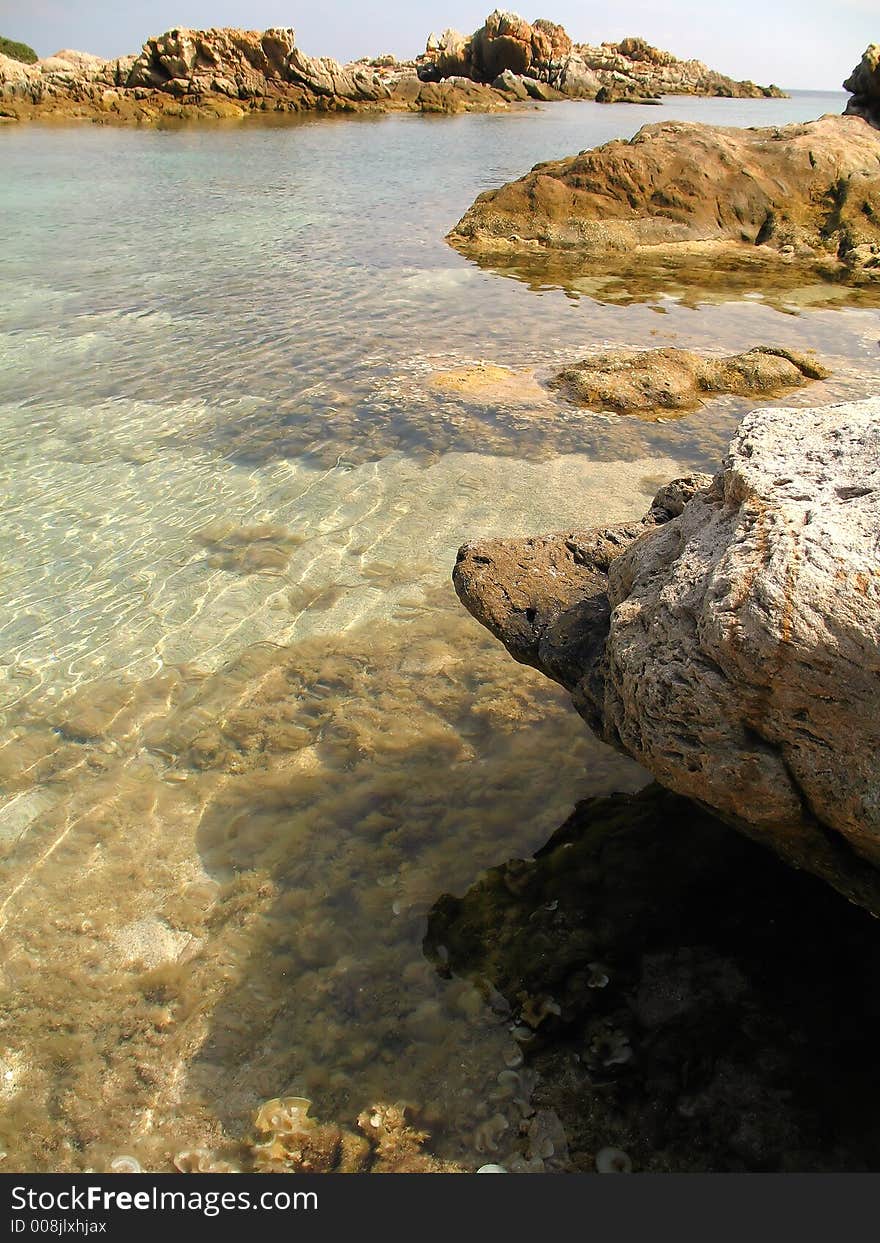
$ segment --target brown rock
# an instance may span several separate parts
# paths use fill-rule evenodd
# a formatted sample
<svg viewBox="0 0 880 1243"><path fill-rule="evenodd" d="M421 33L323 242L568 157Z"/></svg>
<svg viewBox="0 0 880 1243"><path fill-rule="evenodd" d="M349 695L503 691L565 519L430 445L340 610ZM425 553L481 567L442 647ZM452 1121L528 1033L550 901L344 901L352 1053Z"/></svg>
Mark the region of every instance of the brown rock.
<svg viewBox="0 0 880 1243"><path fill-rule="evenodd" d="M506 11L496 10L486 20L485 24L472 36L472 59L475 76L481 81L491 82L507 69L516 74L524 74L530 69L532 62L532 46L533 32L530 24L517 15Z"/></svg>
<svg viewBox="0 0 880 1243"><path fill-rule="evenodd" d="M880 137L859 118L826 116L815 122L770 129L726 129L673 121L644 127L631 141L617 140L567 159L537 165L526 177L480 196L447 238L458 250L473 256L561 251L579 259L582 269L631 257L633 251L647 248L675 253L678 248L708 246L763 247L765 255L780 254L865 280L880 279Z"/></svg>
<svg viewBox="0 0 880 1243"><path fill-rule="evenodd" d="M544 19L537 19L532 25L532 61L538 64L562 60L571 54L573 43L563 26Z"/></svg>
<svg viewBox="0 0 880 1243"><path fill-rule="evenodd" d="M671 348L648 351L610 351L591 356L559 372L550 383L580 404L598 410L610 410L622 414L637 414L643 418L657 418L698 408L711 394L730 393L742 396L777 395L801 386L810 380L827 378L830 373L814 360L784 349L760 346L741 354L720 358L709 357L686 350Z"/></svg>

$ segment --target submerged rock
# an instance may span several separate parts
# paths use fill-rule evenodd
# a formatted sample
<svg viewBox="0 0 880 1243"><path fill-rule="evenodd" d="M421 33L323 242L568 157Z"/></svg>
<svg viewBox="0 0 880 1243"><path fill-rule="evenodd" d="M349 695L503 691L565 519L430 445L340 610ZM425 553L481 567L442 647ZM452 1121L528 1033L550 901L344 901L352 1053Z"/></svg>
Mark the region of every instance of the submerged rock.
<svg viewBox="0 0 880 1243"><path fill-rule="evenodd" d="M672 348L644 351L621 350L599 353L561 370L550 383L579 403L600 410L610 410L623 414L635 413L644 418L668 416L670 412L682 412L699 407L711 394L728 393L746 396L779 394L812 380L828 378L829 372L814 360L781 348L757 347L744 353L720 358L707 357L688 350Z"/></svg>
<svg viewBox="0 0 880 1243"><path fill-rule="evenodd" d="M747 416L737 432L722 471L713 481L696 475L663 488L642 523L521 540L491 540L462 547L454 573L455 588L468 610L497 636L516 659L534 666L570 690L576 708L602 739L638 760L664 785L713 809L793 863L821 875L849 897L880 913L880 570L880 398L813 410L764 409Z"/></svg>
<svg viewBox="0 0 880 1243"><path fill-rule="evenodd" d="M563 251L579 258L585 271L592 264L606 266L617 256L626 263L634 251L679 253L722 246L754 251L760 246L767 258L783 257L862 281L880 280L880 136L860 118L826 116L817 121L770 129L731 129L672 121L643 127L631 141L616 140L578 155L538 165L523 178L481 195L447 237L453 246L469 256Z"/></svg>

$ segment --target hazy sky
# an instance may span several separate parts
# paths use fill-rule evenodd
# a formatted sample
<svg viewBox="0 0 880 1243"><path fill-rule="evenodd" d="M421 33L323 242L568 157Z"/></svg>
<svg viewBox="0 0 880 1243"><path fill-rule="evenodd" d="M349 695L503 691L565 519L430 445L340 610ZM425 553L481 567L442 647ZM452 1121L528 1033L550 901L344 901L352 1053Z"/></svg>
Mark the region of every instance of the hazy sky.
<svg viewBox="0 0 880 1243"><path fill-rule="evenodd" d="M529 20L541 15L562 23L576 41L596 43L637 34L683 58L696 57L733 76L795 88L839 88L869 42L880 42L880 0L665 0L614 0L613 4L587 0L542 0L536 12L526 4L520 10ZM468 33L480 25L493 4L487 0L259 0L0 0L0 34L27 42L43 56L67 46L109 57L138 50L146 37L176 26L295 27L299 46L309 54L334 56L343 60L385 52L408 58L423 50L428 32L451 26Z"/></svg>

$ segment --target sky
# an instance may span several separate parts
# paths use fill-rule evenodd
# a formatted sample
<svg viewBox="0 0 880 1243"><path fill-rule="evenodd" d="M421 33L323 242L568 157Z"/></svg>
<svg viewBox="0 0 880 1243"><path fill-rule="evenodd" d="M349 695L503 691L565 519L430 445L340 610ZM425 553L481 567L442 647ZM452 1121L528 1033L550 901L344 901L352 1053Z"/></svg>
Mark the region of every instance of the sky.
<svg viewBox="0 0 880 1243"><path fill-rule="evenodd" d="M44 57L66 47L110 57L138 51L146 38L174 27L240 26L252 29L293 26L299 46L308 54L333 56L343 61L388 52L407 59L423 51L428 33L452 26L468 34L480 25L493 5L488 0L313 0L97 0L0 0L0 35L26 42ZM698 58L730 76L797 89L838 89L870 42L880 42L880 0L711 0L615 0L614 5L593 0L542 0L538 11L524 6L521 14L531 20L542 15L563 24L576 42L601 43L636 34L682 58Z"/></svg>

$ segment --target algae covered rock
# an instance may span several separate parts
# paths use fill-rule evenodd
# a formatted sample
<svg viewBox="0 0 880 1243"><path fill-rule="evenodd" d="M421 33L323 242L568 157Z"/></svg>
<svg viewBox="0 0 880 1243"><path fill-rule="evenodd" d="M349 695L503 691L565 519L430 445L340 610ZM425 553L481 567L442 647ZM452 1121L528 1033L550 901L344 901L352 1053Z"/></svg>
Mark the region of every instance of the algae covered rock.
<svg viewBox="0 0 880 1243"><path fill-rule="evenodd" d="M671 348L648 351L617 350L599 353L561 370L551 381L551 386L559 389L578 403L596 409L655 418L695 409L713 394L730 393L743 396L774 395L802 386L810 380L825 379L829 373L814 359L780 348L756 347L742 354L716 358L681 349Z"/></svg>
<svg viewBox="0 0 880 1243"><path fill-rule="evenodd" d="M710 483L695 478L662 492L641 524L524 540L488 541L462 547L453 578L461 600L516 656L568 687L579 712L604 740L635 758L667 787L706 805L792 862L822 876L852 899L880 912L880 565L880 398L810 410L763 409L745 417L719 475Z"/></svg>

